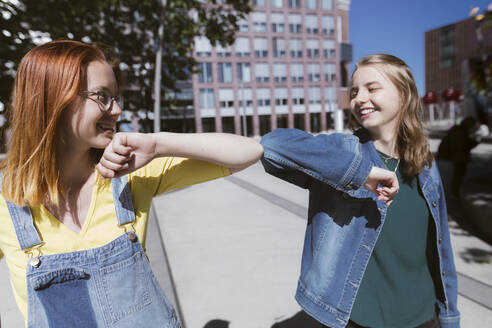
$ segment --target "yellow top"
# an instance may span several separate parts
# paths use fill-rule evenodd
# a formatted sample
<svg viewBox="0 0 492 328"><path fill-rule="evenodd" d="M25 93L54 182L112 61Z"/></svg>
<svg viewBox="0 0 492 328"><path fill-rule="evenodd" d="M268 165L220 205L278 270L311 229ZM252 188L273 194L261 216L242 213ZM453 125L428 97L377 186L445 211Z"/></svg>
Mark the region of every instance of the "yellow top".
<svg viewBox="0 0 492 328"><path fill-rule="evenodd" d="M94 186L86 220L78 234L68 228L57 219L42 205L31 208L35 226L40 234L41 240L45 242L41 249L43 255L70 252L100 247L117 238L124 232L123 226L118 228L110 180L103 180L99 184ZM153 197L168 191L225 176L230 174L229 169L202 161L172 157L165 157L156 159L128 176L136 220L133 226L145 250L146 231L150 206ZM20 248L4 197L0 195L0 259L5 255L10 274L10 281L17 304L23 316L27 321L27 289L25 280L28 257Z"/></svg>

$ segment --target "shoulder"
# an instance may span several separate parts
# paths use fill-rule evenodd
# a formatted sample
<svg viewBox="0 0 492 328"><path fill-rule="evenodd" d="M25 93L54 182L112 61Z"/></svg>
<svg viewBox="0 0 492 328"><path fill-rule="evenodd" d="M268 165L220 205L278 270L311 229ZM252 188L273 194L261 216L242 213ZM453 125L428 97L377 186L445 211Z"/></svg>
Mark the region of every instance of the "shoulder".
<svg viewBox="0 0 492 328"><path fill-rule="evenodd" d="M0 194L0 250L3 250L5 254L5 246L8 245L12 246L13 245L17 245L17 240L15 231L6 202L3 196Z"/></svg>
<svg viewBox="0 0 492 328"><path fill-rule="evenodd" d="M174 157L161 157L154 159L146 165L133 172L128 175L130 181L136 178L144 178L148 177L149 178L156 177L160 176L164 174L173 167L179 164L185 160L184 158Z"/></svg>

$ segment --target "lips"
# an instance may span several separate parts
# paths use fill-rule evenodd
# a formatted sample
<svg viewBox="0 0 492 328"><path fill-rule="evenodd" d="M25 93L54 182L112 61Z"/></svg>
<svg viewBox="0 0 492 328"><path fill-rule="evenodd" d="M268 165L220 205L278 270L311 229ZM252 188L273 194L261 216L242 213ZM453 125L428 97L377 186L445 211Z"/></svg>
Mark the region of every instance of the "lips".
<svg viewBox="0 0 492 328"><path fill-rule="evenodd" d="M360 110L360 114L361 118L365 118L369 116L372 113L376 111L372 108L364 108Z"/></svg>
<svg viewBox="0 0 492 328"><path fill-rule="evenodd" d="M98 123L96 124L97 128L98 128L106 132L114 132L115 130L115 124L113 123L107 123L103 122L105 123Z"/></svg>

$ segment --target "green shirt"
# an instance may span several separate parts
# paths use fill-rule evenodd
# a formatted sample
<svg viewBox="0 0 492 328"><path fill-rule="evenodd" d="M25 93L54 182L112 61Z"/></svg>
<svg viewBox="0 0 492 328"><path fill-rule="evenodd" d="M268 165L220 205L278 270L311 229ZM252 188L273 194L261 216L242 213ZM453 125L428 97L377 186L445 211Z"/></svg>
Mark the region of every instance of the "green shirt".
<svg viewBox="0 0 492 328"><path fill-rule="evenodd" d="M433 318L435 309L436 296L433 282L428 266L426 253L429 223L433 222L431 215L418 184L417 176L408 176L400 172L400 164L396 170L400 188L393 201L388 208L385 221L363 277L351 314L351 320L362 326L382 328L413 328ZM379 152L389 170L394 172L399 160Z"/></svg>

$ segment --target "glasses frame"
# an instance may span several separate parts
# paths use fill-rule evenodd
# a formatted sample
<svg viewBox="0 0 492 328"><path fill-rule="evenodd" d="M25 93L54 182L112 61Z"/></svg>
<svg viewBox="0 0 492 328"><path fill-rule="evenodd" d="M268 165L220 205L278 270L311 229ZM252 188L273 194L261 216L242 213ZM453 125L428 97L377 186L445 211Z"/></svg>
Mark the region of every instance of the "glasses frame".
<svg viewBox="0 0 492 328"><path fill-rule="evenodd" d="M106 113L111 112L113 105L114 102L117 102L120 107L121 107L119 103L123 98L120 96L112 96L108 93L106 93L103 91L95 91L83 90L85 91L80 91L79 94L85 96L89 99L97 103L99 108L101 112ZM104 92L106 96L107 95L110 96L110 101L108 105L105 105L99 98ZM90 96L96 96L96 99L91 98Z"/></svg>

